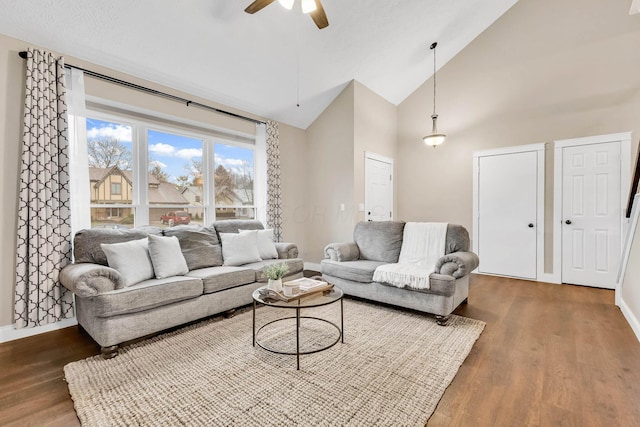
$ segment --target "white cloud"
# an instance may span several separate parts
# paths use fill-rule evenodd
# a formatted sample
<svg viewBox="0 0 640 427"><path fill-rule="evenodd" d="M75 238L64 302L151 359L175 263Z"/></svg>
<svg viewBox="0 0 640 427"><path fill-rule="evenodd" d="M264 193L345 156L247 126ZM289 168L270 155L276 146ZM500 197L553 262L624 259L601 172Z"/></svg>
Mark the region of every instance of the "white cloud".
<svg viewBox="0 0 640 427"><path fill-rule="evenodd" d="M87 137L91 139L103 137L114 138L121 142L131 142L132 138L131 127L122 125L113 125L111 126L106 126L98 128L94 127L88 130L87 131Z"/></svg>
<svg viewBox="0 0 640 427"><path fill-rule="evenodd" d="M182 149L178 150L175 152L175 156L180 158L189 160L196 157L202 157L202 149L194 148L189 148L187 149Z"/></svg>
<svg viewBox="0 0 640 427"><path fill-rule="evenodd" d="M159 142L161 143L151 144L149 147L149 152L153 153L160 156L171 157L176 157L182 159L190 160L196 157L202 157L202 149L196 148L186 148L177 150L173 145Z"/></svg>
<svg viewBox="0 0 640 427"><path fill-rule="evenodd" d="M149 147L149 151L156 154L169 157L173 156L175 152L175 148L171 145L163 143L158 143L156 144L151 144Z"/></svg>
<svg viewBox="0 0 640 427"><path fill-rule="evenodd" d="M216 165L221 165L227 169L236 170L238 171L241 170L246 160L236 159L230 159L222 156L216 155L215 160Z"/></svg>

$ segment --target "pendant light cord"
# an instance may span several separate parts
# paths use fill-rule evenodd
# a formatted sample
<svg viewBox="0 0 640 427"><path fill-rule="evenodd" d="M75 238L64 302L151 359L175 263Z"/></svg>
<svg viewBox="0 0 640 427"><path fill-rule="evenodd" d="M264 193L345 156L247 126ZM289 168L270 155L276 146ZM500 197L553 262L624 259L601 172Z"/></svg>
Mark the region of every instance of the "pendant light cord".
<svg viewBox="0 0 640 427"><path fill-rule="evenodd" d="M436 50L437 42L434 42L430 47L431 50L433 50L434 57L433 66L433 98L433 115L436 115Z"/></svg>
<svg viewBox="0 0 640 427"><path fill-rule="evenodd" d="M300 11L297 15L296 22L296 105L299 109L300 105L300 24L301 8Z"/></svg>

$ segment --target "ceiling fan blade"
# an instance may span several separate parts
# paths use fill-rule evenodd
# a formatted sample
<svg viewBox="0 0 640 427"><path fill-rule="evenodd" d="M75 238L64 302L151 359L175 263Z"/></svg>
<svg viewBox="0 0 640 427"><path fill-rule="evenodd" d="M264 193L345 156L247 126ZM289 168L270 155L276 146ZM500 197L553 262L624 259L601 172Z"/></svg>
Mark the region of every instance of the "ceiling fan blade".
<svg viewBox="0 0 640 427"><path fill-rule="evenodd" d="M245 10L246 13L253 14L259 11L265 7L276 1L277 0L256 0L248 6Z"/></svg>
<svg viewBox="0 0 640 427"><path fill-rule="evenodd" d="M319 29L323 29L329 25L328 19L321 3L320 0L315 0L316 6L316 10L310 13L313 20Z"/></svg>

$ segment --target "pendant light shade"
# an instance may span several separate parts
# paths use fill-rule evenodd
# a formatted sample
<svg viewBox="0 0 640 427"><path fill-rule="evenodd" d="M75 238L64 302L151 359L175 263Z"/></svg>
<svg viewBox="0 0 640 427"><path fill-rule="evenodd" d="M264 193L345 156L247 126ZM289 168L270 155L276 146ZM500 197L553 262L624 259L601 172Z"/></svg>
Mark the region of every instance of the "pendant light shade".
<svg viewBox="0 0 640 427"><path fill-rule="evenodd" d="M279 3L285 8L289 10L291 10L293 6L294 2L294 0L279 0Z"/></svg>
<svg viewBox="0 0 640 427"><path fill-rule="evenodd" d="M437 132L437 120L438 116L436 112L436 50L437 42L434 42L429 48L434 51L434 61L433 84L433 114L431 115L432 123L432 133L424 137L423 138L424 143L435 148L437 146L445 142L446 135Z"/></svg>

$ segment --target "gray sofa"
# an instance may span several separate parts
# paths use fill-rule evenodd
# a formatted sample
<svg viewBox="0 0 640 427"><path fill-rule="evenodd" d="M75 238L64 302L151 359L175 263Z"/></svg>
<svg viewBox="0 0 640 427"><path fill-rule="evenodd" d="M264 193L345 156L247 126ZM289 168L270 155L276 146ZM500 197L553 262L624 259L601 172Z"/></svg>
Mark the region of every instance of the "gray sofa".
<svg viewBox="0 0 640 427"><path fill-rule="evenodd" d="M74 263L65 267L60 274L60 282L75 294L77 321L102 348L102 354L106 358L115 356L121 343L215 314L229 311L252 302L251 293L267 281L262 272L266 265L285 262L290 267L286 280L302 277L303 261L299 259L297 245L289 243L275 243L278 258L265 260L237 266L223 266L222 248L219 233L236 233L240 230L261 230L264 226L258 221L225 220L216 222L209 227L196 226L178 226L162 230L156 227L143 227L125 230L96 228L79 231L74 238ZM100 244L111 244L143 239L150 235L176 236L180 243L180 249L189 269L186 274L158 279L154 278L127 286L125 278L116 270L108 266L107 257Z"/></svg>
<svg viewBox="0 0 640 427"><path fill-rule="evenodd" d="M434 272L429 277L430 289L418 290L398 287L373 281L374 271L378 266L390 263L397 263L402 244L405 223L400 221L387 221L383 222L359 222L354 229L354 242L328 244L325 249L325 258L321 262L322 275L325 280L338 286L348 295L407 308L436 315L438 324L445 325L453 311L462 303L468 302L468 274L478 266L479 261L477 255L469 251L469 235L466 229L460 225L448 224L446 232L445 254L436 264Z"/></svg>

